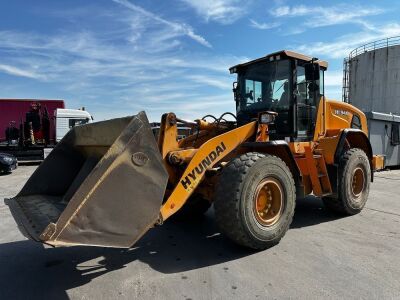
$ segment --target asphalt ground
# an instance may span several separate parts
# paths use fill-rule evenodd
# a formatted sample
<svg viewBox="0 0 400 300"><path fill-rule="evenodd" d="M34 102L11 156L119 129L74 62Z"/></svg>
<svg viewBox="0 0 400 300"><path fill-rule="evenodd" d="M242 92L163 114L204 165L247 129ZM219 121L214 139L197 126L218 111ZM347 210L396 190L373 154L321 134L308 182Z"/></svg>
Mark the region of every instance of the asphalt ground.
<svg viewBox="0 0 400 300"><path fill-rule="evenodd" d="M151 230L130 250L84 247L51 248L25 239L20 233L7 207L1 199L15 196L37 166L21 166L11 174L0 176L0 299L111 299L115 298L130 299L296 299L400 299L400 169L376 173L365 209L356 216L340 218L326 211L318 198L310 197L297 202L295 216L290 229L279 245L264 251L251 251L235 245L219 233L214 222L213 210L209 211L203 220L197 223L176 223L170 222Z"/></svg>

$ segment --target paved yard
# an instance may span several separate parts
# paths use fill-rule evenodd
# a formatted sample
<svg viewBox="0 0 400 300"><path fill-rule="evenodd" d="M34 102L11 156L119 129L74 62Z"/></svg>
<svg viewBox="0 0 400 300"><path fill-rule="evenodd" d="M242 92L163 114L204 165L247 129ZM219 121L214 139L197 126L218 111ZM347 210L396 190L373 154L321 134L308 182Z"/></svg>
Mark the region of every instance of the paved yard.
<svg viewBox="0 0 400 300"><path fill-rule="evenodd" d="M366 208L358 216L338 218L326 212L317 198L312 197L298 202L294 220L290 230L279 245L265 251L255 252L238 247L219 234L214 222L212 209L199 224L169 223L148 232L134 248L127 250L81 247L59 248L49 248L25 239L19 232L8 210L1 199L15 195L36 167L32 166L20 166L12 175L0 176L0 293L1 299L36 298L110 299L114 298L139 299L212 299L329 298L400 299L400 170L377 173Z"/></svg>

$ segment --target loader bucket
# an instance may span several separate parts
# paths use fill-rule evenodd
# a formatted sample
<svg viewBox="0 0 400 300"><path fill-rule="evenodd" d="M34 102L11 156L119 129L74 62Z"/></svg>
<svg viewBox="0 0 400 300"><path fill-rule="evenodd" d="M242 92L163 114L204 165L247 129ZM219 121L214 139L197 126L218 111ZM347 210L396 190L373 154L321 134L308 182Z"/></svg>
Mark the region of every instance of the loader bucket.
<svg viewBox="0 0 400 300"><path fill-rule="evenodd" d="M21 231L28 238L54 246L63 245L87 245L113 247L130 247L157 221L168 178L158 147L145 113L142 112L135 116L94 123L76 127L65 136L33 174L17 196L6 201Z"/></svg>

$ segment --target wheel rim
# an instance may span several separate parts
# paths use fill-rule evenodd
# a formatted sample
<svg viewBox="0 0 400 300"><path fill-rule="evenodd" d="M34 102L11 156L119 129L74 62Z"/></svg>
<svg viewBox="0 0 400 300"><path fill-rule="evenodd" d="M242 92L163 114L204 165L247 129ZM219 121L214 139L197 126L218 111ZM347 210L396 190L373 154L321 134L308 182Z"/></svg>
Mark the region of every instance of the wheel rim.
<svg viewBox="0 0 400 300"><path fill-rule="evenodd" d="M283 191L282 186L279 181L274 178L269 177L262 180L257 187L254 199L254 213L255 217L259 224L266 226L271 226L275 224L279 219L282 214L283 202Z"/></svg>
<svg viewBox="0 0 400 300"><path fill-rule="evenodd" d="M356 198L360 196L364 189L365 181L364 171L361 167L357 167L354 171L352 177L351 191L354 197L356 197Z"/></svg>

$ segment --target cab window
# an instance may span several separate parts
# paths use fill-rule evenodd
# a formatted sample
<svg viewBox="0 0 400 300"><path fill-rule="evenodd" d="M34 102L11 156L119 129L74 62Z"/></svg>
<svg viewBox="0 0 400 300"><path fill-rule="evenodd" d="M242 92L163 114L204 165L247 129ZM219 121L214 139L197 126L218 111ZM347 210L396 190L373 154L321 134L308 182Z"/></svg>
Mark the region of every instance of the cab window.
<svg viewBox="0 0 400 300"><path fill-rule="evenodd" d="M274 111L287 110L291 104L290 102L289 87L289 78L291 74L290 69L290 61L286 60L283 60L249 66L244 72L239 75L240 97L238 105L238 111L255 111L270 110Z"/></svg>
<svg viewBox="0 0 400 300"><path fill-rule="evenodd" d="M85 119L69 119L69 127L70 129L76 126L83 125L89 122L89 119L87 118L83 118Z"/></svg>
<svg viewBox="0 0 400 300"><path fill-rule="evenodd" d="M361 127L361 122L359 116L356 114L354 114L352 118L351 124L351 128L360 129L361 129L362 125Z"/></svg>

